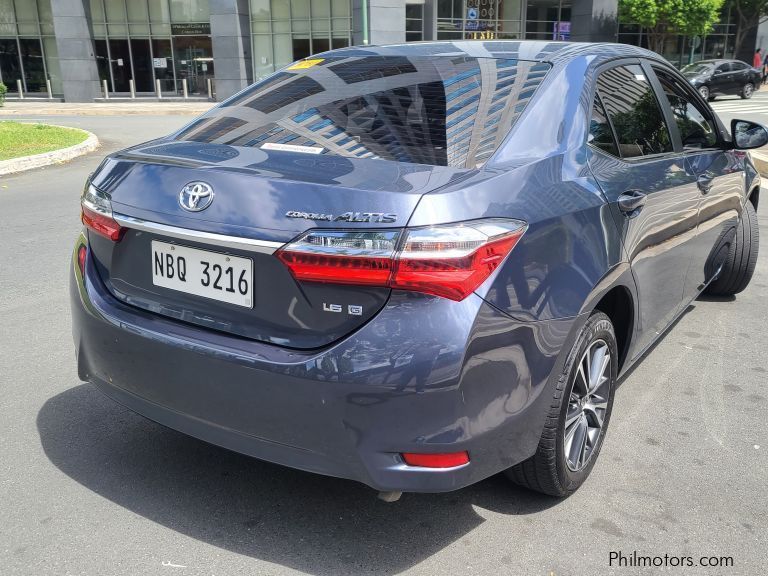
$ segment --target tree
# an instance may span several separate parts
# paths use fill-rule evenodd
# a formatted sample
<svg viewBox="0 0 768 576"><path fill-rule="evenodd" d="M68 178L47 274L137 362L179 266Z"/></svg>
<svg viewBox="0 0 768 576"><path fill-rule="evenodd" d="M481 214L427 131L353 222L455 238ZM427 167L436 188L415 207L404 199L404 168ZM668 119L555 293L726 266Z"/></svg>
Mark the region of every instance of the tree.
<svg viewBox="0 0 768 576"><path fill-rule="evenodd" d="M658 53L662 53L665 41L672 36L680 34L691 36L705 35L711 31L713 26L719 19L724 0L619 0L619 14L622 21L629 23L636 23L642 27L647 34L650 49ZM733 0L737 1L759 1L757 0Z"/></svg>
<svg viewBox="0 0 768 576"><path fill-rule="evenodd" d="M736 16L736 24L735 45L738 50L742 45L749 32L750 32L768 19L768 0L730 0L730 5Z"/></svg>

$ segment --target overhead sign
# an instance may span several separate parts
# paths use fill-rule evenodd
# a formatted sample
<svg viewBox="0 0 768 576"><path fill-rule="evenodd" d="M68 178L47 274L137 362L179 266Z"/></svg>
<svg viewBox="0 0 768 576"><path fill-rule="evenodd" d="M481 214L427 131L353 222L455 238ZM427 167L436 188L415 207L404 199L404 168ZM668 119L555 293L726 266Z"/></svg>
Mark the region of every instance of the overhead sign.
<svg viewBox="0 0 768 576"><path fill-rule="evenodd" d="M175 24L171 24L171 31L172 35L210 35L210 23L177 23Z"/></svg>

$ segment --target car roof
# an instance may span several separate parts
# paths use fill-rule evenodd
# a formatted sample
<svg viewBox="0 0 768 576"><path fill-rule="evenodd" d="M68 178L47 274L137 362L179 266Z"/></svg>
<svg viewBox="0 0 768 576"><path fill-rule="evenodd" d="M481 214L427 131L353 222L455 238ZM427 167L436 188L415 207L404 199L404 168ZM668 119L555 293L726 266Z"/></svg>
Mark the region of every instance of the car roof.
<svg viewBox="0 0 768 576"><path fill-rule="evenodd" d="M464 40L462 41L429 41L387 45L355 46L329 51L321 54L335 57L372 56L394 56L413 57L458 56L503 58L562 64L571 60L588 56L593 59L593 64L621 57L639 57L663 60L658 54L636 46L617 43L598 43L521 40Z"/></svg>
<svg viewBox="0 0 768 576"><path fill-rule="evenodd" d="M691 63L693 64L698 64L702 63L707 64L711 64L728 63L733 62L746 63L741 60L735 59L706 59Z"/></svg>

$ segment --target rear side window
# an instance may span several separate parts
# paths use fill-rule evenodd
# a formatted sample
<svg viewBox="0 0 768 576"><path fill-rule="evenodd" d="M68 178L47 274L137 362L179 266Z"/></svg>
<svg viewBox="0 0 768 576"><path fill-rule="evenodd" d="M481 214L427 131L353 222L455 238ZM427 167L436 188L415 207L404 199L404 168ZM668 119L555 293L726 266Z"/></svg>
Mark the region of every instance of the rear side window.
<svg viewBox="0 0 768 576"><path fill-rule="evenodd" d="M740 61L736 61L731 63L731 69L734 71L741 71L747 69L749 66L745 63Z"/></svg>
<svg viewBox="0 0 768 576"><path fill-rule="evenodd" d="M713 121L699 109L695 99L681 82L676 78L663 70L655 69L657 76L672 110L681 137L683 148L692 149L710 148L716 146L718 138Z"/></svg>
<svg viewBox="0 0 768 576"><path fill-rule="evenodd" d="M511 59L456 57L420 57L364 55L309 59L290 66L228 100L176 135L176 139L317 154L330 154L348 157L385 159L402 162L472 168L487 160L506 136L531 99L550 68L549 64Z"/></svg>
<svg viewBox="0 0 768 576"><path fill-rule="evenodd" d="M597 83L598 92L615 131L620 154L623 158L630 158L667 153L673 151L669 130L664 119L664 115L647 78L640 67L636 65L615 67L600 74Z"/></svg>
<svg viewBox="0 0 768 576"><path fill-rule="evenodd" d="M614 138L613 133L602 104L598 95L596 95L593 105L592 114L590 122L589 143L598 148L615 156L619 156L618 149Z"/></svg>

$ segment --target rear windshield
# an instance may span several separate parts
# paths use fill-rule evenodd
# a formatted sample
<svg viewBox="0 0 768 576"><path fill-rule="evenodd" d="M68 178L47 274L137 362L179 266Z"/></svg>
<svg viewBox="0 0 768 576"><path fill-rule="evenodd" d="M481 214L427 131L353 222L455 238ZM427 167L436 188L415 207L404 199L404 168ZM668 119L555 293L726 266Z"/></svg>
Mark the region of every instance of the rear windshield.
<svg viewBox="0 0 768 576"><path fill-rule="evenodd" d="M312 58L298 62L255 84L211 111L176 135L175 139L316 154L332 154L348 157L381 159L412 163L471 168L483 163L496 149L526 106L549 69L549 64L510 59L459 57L366 56Z"/></svg>

